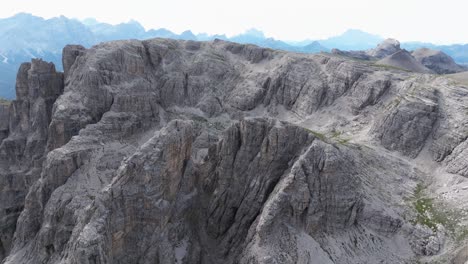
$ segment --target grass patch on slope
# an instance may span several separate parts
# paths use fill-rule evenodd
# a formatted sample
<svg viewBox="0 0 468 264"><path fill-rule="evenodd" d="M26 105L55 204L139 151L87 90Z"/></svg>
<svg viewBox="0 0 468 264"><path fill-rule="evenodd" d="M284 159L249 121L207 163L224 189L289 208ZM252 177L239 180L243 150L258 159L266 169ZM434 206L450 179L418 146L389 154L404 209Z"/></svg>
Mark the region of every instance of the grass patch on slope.
<svg viewBox="0 0 468 264"><path fill-rule="evenodd" d="M307 128L303 128L306 130L317 138L321 140L322 141L327 142L328 138L325 135L325 134L318 132Z"/></svg>
<svg viewBox="0 0 468 264"><path fill-rule="evenodd" d="M430 228L434 231L437 231L437 224L441 224L445 226L445 219L440 219L434 216L439 214L435 211L434 203L434 199L425 197L424 190L425 192L425 188L422 184L418 184L415 189L413 195L413 199L412 203L417 214L415 219L411 220L413 224L419 224L424 225Z"/></svg>
<svg viewBox="0 0 468 264"><path fill-rule="evenodd" d="M468 238L468 226L459 225L463 217L463 212L453 209L447 207L427 195L426 188L423 184L418 184L414 190L413 195L408 199L416 212L415 218L410 221L414 225L418 224L426 226L436 232L440 223L447 231L447 233L453 237L457 241L461 241Z"/></svg>
<svg viewBox="0 0 468 264"><path fill-rule="evenodd" d="M347 143L352 139L350 138L343 138L342 136L342 132L338 131L333 131L327 136L326 134L309 129L304 127L306 130L317 138L324 142L331 143L329 142L334 142L338 143L342 145L347 145Z"/></svg>
<svg viewBox="0 0 468 264"><path fill-rule="evenodd" d="M387 70L397 70L407 72L412 72L412 71L402 68L390 65L374 63L375 64L371 64L377 67L383 68Z"/></svg>
<svg viewBox="0 0 468 264"><path fill-rule="evenodd" d="M331 136L331 138L335 140L336 142L340 144L345 145L352 139L350 138L346 138L342 137L343 133L344 132L338 131L332 131Z"/></svg>

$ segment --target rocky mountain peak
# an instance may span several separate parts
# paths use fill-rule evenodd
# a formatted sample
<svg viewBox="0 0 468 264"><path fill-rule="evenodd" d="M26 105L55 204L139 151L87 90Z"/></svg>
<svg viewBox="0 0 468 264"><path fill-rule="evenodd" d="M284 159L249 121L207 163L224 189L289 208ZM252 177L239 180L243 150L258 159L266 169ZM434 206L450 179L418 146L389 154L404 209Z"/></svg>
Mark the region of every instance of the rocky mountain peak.
<svg viewBox="0 0 468 264"><path fill-rule="evenodd" d="M375 48L365 51L361 50L353 51L345 51L337 49L333 49L331 52L336 55L348 57L356 59L370 61L381 65L385 65L402 69L413 72L437 74L448 74L462 72L468 70L466 67L456 64L452 58L443 52L426 48L421 48L411 52L404 49L401 49L399 41L392 39L386 39Z"/></svg>
<svg viewBox="0 0 468 264"><path fill-rule="evenodd" d="M390 55L385 57L377 62L379 64L386 65L403 69L414 72L423 73L433 73L430 69L426 68L423 64L416 60L408 51L404 50L400 50Z"/></svg>
<svg viewBox="0 0 468 264"><path fill-rule="evenodd" d="M400 42L398 40L389 38L390 39L386 39L382 42L375 48L368 51L367 52L368 55L375 57L380 59L393 54L401 50L400 46Z"/></svg>
<svg viewBox="0 0 468 264"><path fill-rule="evenodd" d="M285 52L220 40L205 42L162 39L105 42L88 49L75 45L63 48L64 74L56 71L52 64L38 60L21 65L17 80L18 97L5 109L10 125L0 145L0 256L4 263L207 263L383 263L410 263L417 259L466 261L461 235L468 219L462 214L447 218L440 217L464 210L467 196L462 187L468 183L466 154L468 129L466 118L468 88L446 77L423 74L325 53L311 55ZM393 53L407 58L407 51Z"/></svg>
<svg viewBox="0 0 468 264"><path fill-rule="evenodd" d="M421 48L416 50L411 53L413 57L426 67L430 69L439 74L443 74L454 73L460 72L467 71L468 69L462 66L456 64L454 60L449 56L445 53L441 51L425 48Z"/></svg>

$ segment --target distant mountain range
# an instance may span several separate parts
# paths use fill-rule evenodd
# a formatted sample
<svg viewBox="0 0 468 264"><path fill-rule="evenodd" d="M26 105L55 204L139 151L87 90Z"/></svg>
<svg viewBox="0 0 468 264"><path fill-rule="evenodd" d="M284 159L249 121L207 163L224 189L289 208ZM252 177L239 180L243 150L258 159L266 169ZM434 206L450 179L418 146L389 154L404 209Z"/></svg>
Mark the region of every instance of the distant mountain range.
<svg viewBox="0 0 468 264"><path fill-rule="evenodd" d="M54 63L59 70L61 70L61 56L62 48L68 44L80 44L86 47L105 41L125 39L146 39L155 37L204 41L216 39L221 39L241 43L249 43L268 48L305 53L328 52L335 47L341 50L364 50L374 47L385 38L358 30L349 30L338 36L316 41L311 40L292 42L283 41L267 37L260 30L252 29L232 37L221 35L195 34L188 30L178 34L164 28L147 30L139 23L134 20L116 25L102 23L92 18L81 21L63 16L47 19L24 13L20 13L10 18L0 19L0 97L11 99L15 97L14 87L17 69L21 63L37 57ZM439 46L429 43L412 42L410 43L402 43L402 47L411 50L422 47L441 50L454 58L457 63L468 64L468 45L459 45Z"/></svg>

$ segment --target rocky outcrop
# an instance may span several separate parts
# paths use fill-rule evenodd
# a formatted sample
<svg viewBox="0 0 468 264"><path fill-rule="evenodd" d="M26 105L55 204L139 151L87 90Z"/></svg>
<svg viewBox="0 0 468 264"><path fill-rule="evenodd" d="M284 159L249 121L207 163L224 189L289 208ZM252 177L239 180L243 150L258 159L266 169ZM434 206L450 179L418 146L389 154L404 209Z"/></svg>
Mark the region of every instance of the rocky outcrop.
<svg viewBox="0 0 468 264"><path fill-rule="evenodd" d="M398 68L412 72L445 74L462 72L468 70L464 67L456 64L454 60L449 56L441 51L433 50L425 48L421 48L411 52L401 49L400 44L397 40L391 39L387 39L378 45L376 48L365 51L342 51L334 48L331 52L336 55L343 56L355 59L374 62L379 65L385 65Z"/></svg>
<svg viewBox="0 0 468 264"><path fill-rule="evenodd" d="M426 67L439 74L445 74L456 73L460 72L467 71L468 69L456 64L454 60L448 55L441 51L428 49L429 48L421 48L412 52L411 55L419 62Z"/></svg>
<svg viewBox="0 0 468 264"><path fill-rule="evenodd" d="M77 58L79 56L83 54L85 49L83 46L79 45L68 45L64 47L62 54L62 61L64 72L64 76L66 80L70 70Z"/></svg>
<svg viewBox="0 0 468 264"><path fill-rule="evenodd" d="M468 177L468 161L466 157L467 157L468 153L468 139L464 141L464 142L457 146L446 160L447 164L448 164L447 169L449 172L459 174L463 176Z"/></svg>
<svg viewBox="0 0 468 264"><path fill-rule="evenodd" d="M367 53L366 51L344 51L337 49L332 49L331 52L333 54L339 55L361 60L371 60L375 58Z"/></svg>
<svg viewBox="0 0 468 264"><path fill-rule="evenodd" d="M378 61L377 60L377 64L383 65L387 65L393 67L399 68L405 70L420 73L434 73L429 69L427 68L413 57L411 55L408 51L404 50L400 50Z"/></svg>
<svg viewBox="0 0 468 264"><path fill-rule="evenodd" d="M9 117L10 111L9 113L10 106L10 102L6 101L2 101L1 103L0 101L0 142L8 136L9 128Z"/></svg>
<svg viewBox="0 0 468 264"><path fill-rule="evenodd" d="M408 86L413 88L412 93L405 96L395 98L387 107L386 111L377 119L372 130L376 137L385 148L392 150L396 150L407 156L414 158L418 155L421 150L425 145L427 139L431 134L439 115L438 94L438 90L429 90L425 87L419 90L414 83L409 83Z"/></svg>
<svg viewBox="0 0 468 264"><path fill-rule="evenodd" d="M63 75L56 72L53 64L36 59L29 63L22 64L18 72L16 89L17 93L17 99L12 101L7 114L1 114L8 117L8 128L3 130L6 134L0 146L0 162L1 166L0 175L0 223L1 228L0 245L0 259L4 258L11 248L12 237L16 227L16 221L24 206L24 200L29 188L39 177L46 152L45 148L48 137L48 126L51 120L53 104L63 90Z"/></svg>
<svg viewBox="0 0 468 264"><path fill-rule="evenodd" d="M397 40L393 39L386 39L375 48L367 51L367 55L380 59L384 58L397 52L401 51L400 44L401 43Z"/></svg>
<svg viewBox="0 0 468 264"><path fill-rule="evenodd" d="M429 175L415 167L412 158L425 150L443 154L441 168L451 153L441 148L445 140L453 142L453 150L463 141L446 132L460 117L451 105L453 95L462 91L462 87L439 83L427 75L415 75L329 54L303 55L220 41L202 42L154 39L143 41L132 40L103 43L88 49L68 45L64 50L65 82L61 73L56 73L52 65L39 61L23 65L18 76L18 99L39 105L36 100L50 102L32 112L12 104L8 139L4 139L0 148L10 151L1 164L2 204L15 204L15 208L5 208L1 234L4 263L287 263L381 263L391 259L393 263L407 263L421 255L439 255L445 243L439 231L422 227L413 204L409 202L418 182ZM404 154L401 159L381 147ZM25 145L14 143L17 138L26 138ZM31 97L35 90L48 92ZM439 118L445 115L448 123L443 123Z"/></svg>
<svg viewBox="0 0 468 264"><path fill-rule="evenodd" d="M394 236L403 231L398 211L379 212L374 210L375 205L392 201L377 197L364 201L364 193L369 194L363 181L371 167L363 168L353 161L357 154L353 149L338 147L322 142L311 133L303 128L267 119L249 119L233 125L225 131L218 142L210 146L206 157L200 164L191 158L197 150L195 141L199 133L193 121L172 121L154 135L119 165L110 183L90 196L92 184L82 182L88 191L74 190L86 170L77 170L64 186L56 190L48 202L42 227L27 248L32 252L31 258L13 254L5 263L42 261L52 263L59 260L69 263L136 263L138 259L148 262L156 260L162 263L190 263L197 259L203 263L255 263L267 259L283 260L288 263L305 263L314 253L329 263L354 263L362 258L361 254L372 254L378 261L390 256L398 262L402 260L397 248L387 248L382 239L371 240L361 229L373 230L374 236ZM336 251L336 240L341 241L339 246L354 249L347 253ZM374 154L363 154L368 163L372 165ZM382 248L377 252L370 252L367 247Z"/></svg>
<svg viewBox="0 0 468 264"><path fill-rule="evenodd" d="M466 99L468 95L468 88L460 84L453 85L453 80L444 78L439 78L431 83L425 83L425 87L433 87L439 91L438 95L439 109L439 117L432 137L432 141L430 145L430 151L433 159L439 162L444 161L449 155L453 161L455 156L450 154L459 153L461 148L459 146L468 138L468 121L466 118L466 110L467 108ZM453 151L457 148L457 151Z"/></svg>

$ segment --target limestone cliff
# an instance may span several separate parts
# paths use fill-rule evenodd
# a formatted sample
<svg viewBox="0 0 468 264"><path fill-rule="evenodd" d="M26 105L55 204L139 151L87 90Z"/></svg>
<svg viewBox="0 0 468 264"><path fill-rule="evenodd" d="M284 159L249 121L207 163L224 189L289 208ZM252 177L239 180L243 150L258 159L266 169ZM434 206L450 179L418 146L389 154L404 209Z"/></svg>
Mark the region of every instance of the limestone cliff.
<svg viewBox="0 0 468 264"><path fill-rule="evenodd" d="M277 51L222 41L202 42L154 39L108 42L86 49L80 46L66 46L63 53L64 74L55 72L54 65L38 60L23 64L18 73L17 98L2 116L10 120L0 147L0 257L4 263L348 263L413 263L417 260L463 260L459 243L466 238L458 235L466 228L466 216L459 214L453 222L439 217L439 207L462 213L467 173L466 162L468 123L463 111L467 111L467 88L442 77L418 74L327 54L306 55ZM451 197L446 191L447 186L462 191Z"/></svg>

